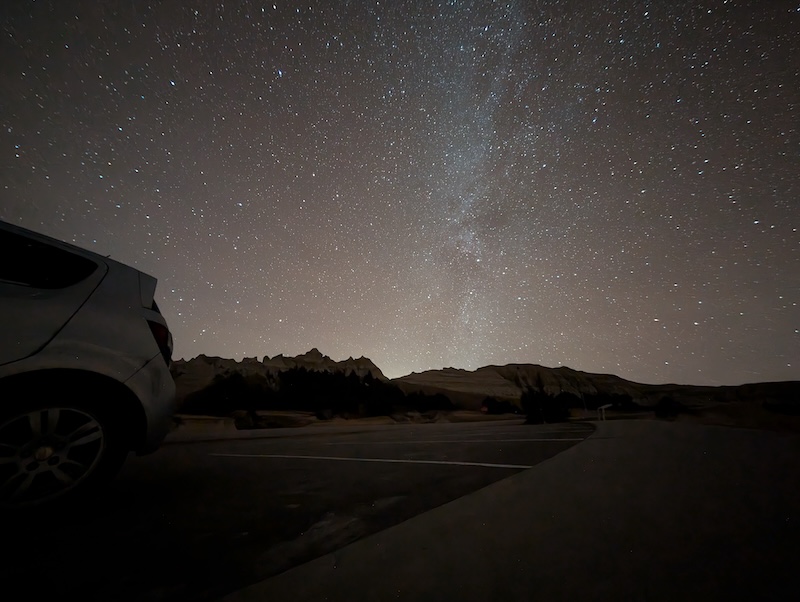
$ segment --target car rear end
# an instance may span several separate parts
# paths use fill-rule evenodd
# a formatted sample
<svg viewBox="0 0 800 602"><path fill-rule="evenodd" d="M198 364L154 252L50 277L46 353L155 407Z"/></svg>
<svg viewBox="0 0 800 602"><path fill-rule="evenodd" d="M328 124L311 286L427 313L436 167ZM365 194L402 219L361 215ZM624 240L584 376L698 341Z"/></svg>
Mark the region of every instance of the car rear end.
<svg viewBox="0 0 800 602"><path fill-rule="evenodd" d="M131 450L141 454L154 451L169 431L175 406L175 386L169 370L173 338L155 299L157 279L132 267L63 242L0 221L0 249L8 260L0 265L0 359L0 507L20 508L44 503L83 491L113 476Z"/></svg>
<svg viewBox="0 0 800 602"><path fill-rule="evenodd" d="M125 383L135 391L148 392L138 396L144 401L143 406L148 426L142 438L134 448L137 453L142 454L152 452L157 448L172 426L172 417L176 409L175 402L175 384L169 369L172 360L173 344L172 335L155 299L156 279L140 271L139 276L143 316L159 352L157 356L153 357Z"/></svg>
<svg viewBox="0 0 800 602"><path fill-rule="evenodd" d="M141 406L140 413L128 408L131 434L130 448L140 454L154 451L169 431L175 409L175 385L169 370L173 346L172 335L155 299L157 279L122 263L102 258L109 271L81 308L50 343L45 351L49 361L62 366L74 365L107 376L122 384L134 394ZM114 399L108 399L103 402L111 405L118 402Z"/></svg>

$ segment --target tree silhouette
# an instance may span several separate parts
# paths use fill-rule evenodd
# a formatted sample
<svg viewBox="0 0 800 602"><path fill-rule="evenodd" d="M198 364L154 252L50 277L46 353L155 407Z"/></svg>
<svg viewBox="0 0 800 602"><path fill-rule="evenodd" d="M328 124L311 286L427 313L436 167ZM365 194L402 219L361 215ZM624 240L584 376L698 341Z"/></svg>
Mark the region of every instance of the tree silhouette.
<svg viewBox="0 0 800 602"><path fill-rule="evenodd" d="M520 400L520 404L526 416L526 424L535 424L559 422L565 421L570 417L569 409L563 399L559 399L548 395L540 390L538 391L532 388L527 388L523 393Z"/></svg>

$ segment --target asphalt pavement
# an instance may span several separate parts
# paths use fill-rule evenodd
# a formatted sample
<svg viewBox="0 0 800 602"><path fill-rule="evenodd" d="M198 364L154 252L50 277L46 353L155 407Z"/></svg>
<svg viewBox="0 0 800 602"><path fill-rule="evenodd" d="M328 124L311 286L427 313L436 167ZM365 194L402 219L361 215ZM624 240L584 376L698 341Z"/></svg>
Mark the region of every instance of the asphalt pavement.
<svg viewBox="0 0 800 602"><path fill-rule="evenodd" d="M131 601L209 601L275 576L531 468L582 442L594 430L586 424L526 426L519 419L501 422L372 426L363 424L242 432L228 430L197 432L198 442L186 431L150 457L131 457L116 480L103 493L83 502L17 516L5 516L1 527L7 559L0 565L0 600L7 601L64 597L69 599ZM506 510L489 504L474 510L476 519Z"/></svg>
<svg viewBox="0 0 800 602"><path fill-rule="evenodd" d="M626 600L649 601L698 600L795 600L800 559L800 436L763 431L642 420L602 422L589 439L544 461L473 492L225 597L225 602L269 601L435 601Z"/></svg>

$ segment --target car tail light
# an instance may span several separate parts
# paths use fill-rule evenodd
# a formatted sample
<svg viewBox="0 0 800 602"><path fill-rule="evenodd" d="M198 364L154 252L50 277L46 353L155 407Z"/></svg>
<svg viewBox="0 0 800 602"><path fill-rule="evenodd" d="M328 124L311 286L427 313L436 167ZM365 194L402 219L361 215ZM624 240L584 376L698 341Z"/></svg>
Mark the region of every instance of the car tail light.
<svg viewBox="0 0 800 602"><path fill-rule="evenodd" d="M168 366L170 365L172 352L172 338L171 334L166 326L160 323L152 321L148 321L148 324L153 335L157 343L163 357Z"/></svg>

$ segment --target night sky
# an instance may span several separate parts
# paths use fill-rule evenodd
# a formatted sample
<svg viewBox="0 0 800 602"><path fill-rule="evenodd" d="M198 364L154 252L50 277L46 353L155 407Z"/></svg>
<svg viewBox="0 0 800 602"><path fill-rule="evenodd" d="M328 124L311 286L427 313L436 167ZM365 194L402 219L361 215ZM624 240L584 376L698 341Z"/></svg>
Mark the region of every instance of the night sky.
<svg viewBox="0 0 800 602"><path fill-rule="evenodd" d="M159 277L158 299L175 337L175 357L295 355L316 347L336 360L366 355L391 377L428 369L522 362L617 374L644 383L721 384L800 378L800 1L562 1L138 2L2 2L0 218L107 255Z"/></svg>

